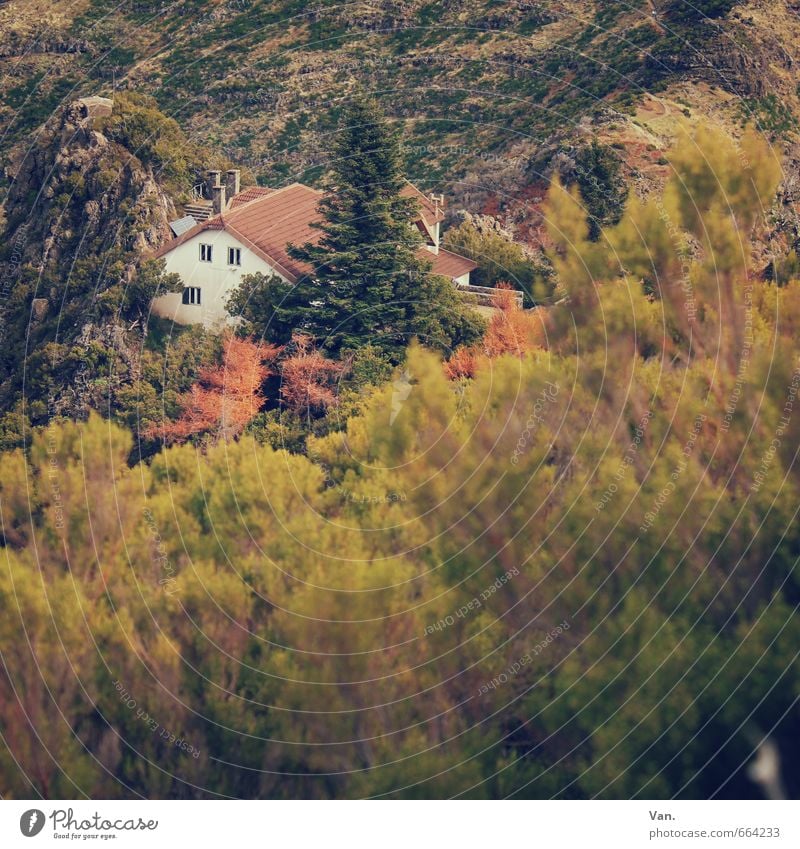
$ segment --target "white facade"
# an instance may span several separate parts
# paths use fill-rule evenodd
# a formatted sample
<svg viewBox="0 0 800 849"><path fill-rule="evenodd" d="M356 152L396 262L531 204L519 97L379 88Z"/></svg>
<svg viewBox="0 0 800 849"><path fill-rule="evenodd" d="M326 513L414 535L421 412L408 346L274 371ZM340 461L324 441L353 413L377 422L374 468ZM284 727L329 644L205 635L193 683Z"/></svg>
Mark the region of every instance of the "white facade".
<svg viewBox="0 0 800 849"><path fill-rule="evenodd" d="M165 272L178 274L184 285L183 291L164 295L154 300L152 308L154 314L185 325L200 324L211 330L220 331L227 325L235 324L236 320L228 315L226 305L230 295L240 283L243 275L260 273L268 277L274 274L287 282L287 271L279 272L264 258L267 254L263 247L254 248L251 242L243 243L234 233L234 221L228 221L229 229L225 229L225 221L215 218L204 229L182 242L178 238L174 247L166 245L160 253L165 262ZM437 220L433 225L423 224L429 243L423 245L434 259L434 263L444 267L449 275L461 269L457 264L454 268L450 253L439 250L440 228ZM258 224L250 219L247 238L258 240ZM459 286L469 285L470 272L468 271L453 280ZM268 223L276 213L262 210L262 218ZM260 201L266 204L283 190L279 190ZM230 218L234 220L239 211L233 211ZM313 193L312 198L316 202L317 193ZM296 190L293 185L286 190ZM301 186L307 192L314 191ZM246 203L243 208L252 208ZM249 203L260 203L255 199Z"/></svg>
<svg viewBox="0 0 800 849"><path fill-rule="evenodd" d="M229 295L239 284L242 275L260 272L266 276L273 274L283 277L267 263L228 232L224 230L208 229L198 234L165 254L166 272L180 274L184 287L199 290L199 303L184 303L184 299L198 300L198 292L172 293L156 298L153 303L153 313L181 324L201 324L210 329L220 329L231 320L226 311L226 302ZM241 265L229 264L229 249L238 249L240 254L232 259L240 259ZM211 249L211 262L201 258L207 255L209 245Z"/></svg>

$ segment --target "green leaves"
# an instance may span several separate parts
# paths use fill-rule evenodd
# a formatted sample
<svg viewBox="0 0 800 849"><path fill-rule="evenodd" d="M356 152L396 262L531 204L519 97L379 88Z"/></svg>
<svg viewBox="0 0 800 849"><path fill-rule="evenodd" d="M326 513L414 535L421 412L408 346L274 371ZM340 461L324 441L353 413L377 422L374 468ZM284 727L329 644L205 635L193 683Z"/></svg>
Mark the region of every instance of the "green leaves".
<svg viewBox="0 0 800 849"><path fill-rule="evenodd" d="M800 691L797 596L798 419L800 296L794 281L781 288L748 276L730 246L749 250L746 205L770 188L771 166L754 158L748 188L729 172L731 151L698 136L701 154L678 150L679 177L695 187L698 211L691 213L674 185L664 199L635 204L603 241L589 241L577 193L554 186L549 202L555 264L570 300L549 310L546 349L488 359L472 380L449 381L435 352L413 343L395 372L382 346L361 344L346 352L353 365L352 398L335 412L337 429L308 439L305 456L286 449L303 440L296 420L275 418L263 426L277 450L248 437L200 450L187 444L129 469L130 434L96 417L36 431L29 450L0 454L0 515L4 547L0 602L9 613L0 622L0 793L20 796L29 786L44 794L314 797L497 795L590 797L758 795L743 767L766 732L782 751L798 733L791 707ZM209 339L189 330L178 339L161 379L165 395L187 385ZM678 323L684 264L705 310L694 318L691 348ZM255 325L263 291L288 295L275 280L250 279L236 305ZM703 251L682 258L694 233L722 256L714 279ZM713 311L713 279L735 309ZM26 734L26 714L44 727L41 742ZM747 334L735 344L736 316L747 310ZM700 356L718 335L721 356ZM169 742L171 736L190 744L199 757ZM155 362L146 356L142 368L155 380ZM154 398L142 396L142 413L150 415Z"/></svg>

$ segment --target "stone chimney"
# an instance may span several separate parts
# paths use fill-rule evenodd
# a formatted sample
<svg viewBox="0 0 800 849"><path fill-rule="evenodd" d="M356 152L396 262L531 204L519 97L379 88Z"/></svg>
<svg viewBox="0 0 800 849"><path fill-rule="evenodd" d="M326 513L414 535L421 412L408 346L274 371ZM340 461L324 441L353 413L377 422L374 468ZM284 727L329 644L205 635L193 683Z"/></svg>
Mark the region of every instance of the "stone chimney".
<svg viewBox="0 0 800 849"><path fill-rule="evenodd" d="M214 188L220 186L221 171L217 170L210 170L207 172L206 189L207 199L213 199L214 193Z"/></svg>
<svg viewBox="0 0 800 849"><path fill-rule="evenodd" d="M228 201L240 193L240 169L230 169L226 171L226 194Z"/></svg>
<svg viewBox="0 0 800 849"><path fill-rule="evenodd" d="M215 216L226 210L226 186L222 185L217 185L212 187L212 211Z"/></svg>

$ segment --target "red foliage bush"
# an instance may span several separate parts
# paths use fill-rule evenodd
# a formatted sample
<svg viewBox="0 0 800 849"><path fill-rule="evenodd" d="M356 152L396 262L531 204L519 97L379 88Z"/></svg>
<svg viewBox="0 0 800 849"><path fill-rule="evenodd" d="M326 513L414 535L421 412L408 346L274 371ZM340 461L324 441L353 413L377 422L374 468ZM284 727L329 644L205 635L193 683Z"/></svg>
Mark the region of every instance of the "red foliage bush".
<svg viewBox="0 0 800 849"><path fill-rule="evenodd" d="M334 385L344 369L342 364L328 359L315 348L311 337L301 334L294 334L292 341L295 348L295 353L283 360L281 368L282 379L281 396L285 404L295 412L309 414L313 411L323 411L336 404L337 398Z"/></svg>
<svg viewBox="0 0 800 849"><path fill-rule="evenodd" d="M519 307L513 288L509 284L501 283L496 286L495 308L482 341L470 347L459 347L444 365L446 374L450 380L465 377L474 377L483 360L496 358L508 354L520 357L538 347L543 347L543 330L540 316L536 312L526 311Z"/></svg>
<svg viewBox="0 0 800 849"><path fill-rule="evenodd" d="M193 435L215 432L222 438L227 440L239 435L260 409L265 399L262 390L263 381L273 372L268 364L276 358L280 349L273 345L260 344L228 334L224 339L223 365L204 368L199 379L181 399L182 414L177 421L164 423L156 432L168 443L183 441Z"/></svg>
<svg viewBox="0 0 800 849"><path fill-rule="evenodd" d="M477 357L474 347L469 347L461 346L454 353L444 364L445 372L449 380L455 380L461 378L474 378L478 366Z"/></svg>

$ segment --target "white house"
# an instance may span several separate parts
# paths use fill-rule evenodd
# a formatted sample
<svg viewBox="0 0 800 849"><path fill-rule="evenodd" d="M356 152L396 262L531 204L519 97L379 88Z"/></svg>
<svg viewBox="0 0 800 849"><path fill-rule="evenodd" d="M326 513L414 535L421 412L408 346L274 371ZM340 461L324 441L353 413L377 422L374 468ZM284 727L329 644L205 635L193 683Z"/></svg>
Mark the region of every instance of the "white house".
<svg viewBox="0 0 800 849"><path fill-rule="evenodd" d="M310 225L320 218L317 208L322 193L298 182L279 189L254 187L239 191L239 171L229 170L223 186L219 171L209 172L210 205L196 204L186 208L197 216L210 215L196 223L188 217L172 223L176 238L164 245L156 255L165 259L166 271L179 274L184 284L183 292L164 295L153 302L153 312L182 324L202 324L208 328L220 327L227 321L226 302L231 291L238 286L242 275L260 272L266 275L275 274L291 283L312 272L311 267L288 257L287 243L298 245L317 240L321 234ZM439 226L444 216L441 196L427 197L408 182L402 193L419 201L419 216L415 223L424 238L424 246L419 249L433 264L432 272L450 277L457 286L468 287L470 273L476 266L475 262L439 247Z"/></svg>

